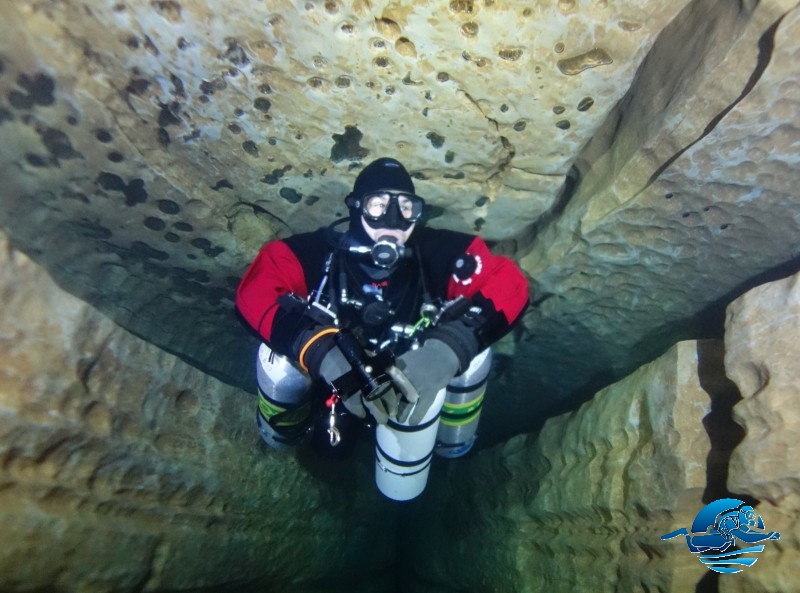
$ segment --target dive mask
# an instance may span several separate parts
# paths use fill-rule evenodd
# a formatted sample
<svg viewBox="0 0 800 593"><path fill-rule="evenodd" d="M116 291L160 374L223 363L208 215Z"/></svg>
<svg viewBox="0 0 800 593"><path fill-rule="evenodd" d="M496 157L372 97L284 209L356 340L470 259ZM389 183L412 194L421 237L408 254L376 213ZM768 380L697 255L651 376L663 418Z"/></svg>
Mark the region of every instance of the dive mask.
<svg viewBox="0 0 800 593"><path fill-rule="evenodd" d="M359 209L367 225L374 229L394 229L404 231L409 229L421 217L425 203L423 199L411 193L385 190L364 194L359 198L352 199L352 207Z"/></svg>

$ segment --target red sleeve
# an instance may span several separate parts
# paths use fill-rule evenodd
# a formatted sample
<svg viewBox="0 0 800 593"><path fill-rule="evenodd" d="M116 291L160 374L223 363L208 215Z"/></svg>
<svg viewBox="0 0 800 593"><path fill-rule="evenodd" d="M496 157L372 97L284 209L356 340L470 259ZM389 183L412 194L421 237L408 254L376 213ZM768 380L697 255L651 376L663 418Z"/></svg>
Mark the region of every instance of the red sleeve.
<svg viewBox="0 0 800 593"><path fill-rule="evenodd" d="M270 340L273 319L278 309L277 297L290 292L305 298L309 296L302 267L299 260L284 241L272 241L263 247L246 271L237 289L236 306L246 320L266 341Z"/></svg>
<svg viewBox="0 0 800 593"><path fill-rule="evenodd" d="M524 310L529 300L529 291L526 279L515 263L509 258L492 254L485 242L480 237L476 237L465 252L475 258L476 264L475 271L467 278L462 280L452 274L448 282L447 298L452 299L458 296L470 298L479 294L491 302L497 311L503 314L509 326L514 323Z"/></svg>

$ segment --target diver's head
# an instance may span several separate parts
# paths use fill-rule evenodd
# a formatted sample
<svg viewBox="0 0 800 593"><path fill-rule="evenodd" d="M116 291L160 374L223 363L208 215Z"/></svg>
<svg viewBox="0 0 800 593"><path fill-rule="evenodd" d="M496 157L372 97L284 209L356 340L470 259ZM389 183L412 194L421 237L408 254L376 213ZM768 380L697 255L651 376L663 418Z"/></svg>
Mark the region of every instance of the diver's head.
<svg viewBox="0 0 800 593"><path fill-rule="evenodd" d="M739 520L740 524L745 525L752 527L758 527L758 516L752 506L744 505L739 510Z"/></svg>
<svg viewBox="0 0 800 593"><path fill-rule="evenodd" d="M401 163L391 158L380 158L367 165L358 175L352 192L346 197L345 202L350 210L350 233L358 239L370 239L365 244L373 243L383 240L390 240L402 246L406 243L423 212L424 200L416 195L412 179Z"/></svg>

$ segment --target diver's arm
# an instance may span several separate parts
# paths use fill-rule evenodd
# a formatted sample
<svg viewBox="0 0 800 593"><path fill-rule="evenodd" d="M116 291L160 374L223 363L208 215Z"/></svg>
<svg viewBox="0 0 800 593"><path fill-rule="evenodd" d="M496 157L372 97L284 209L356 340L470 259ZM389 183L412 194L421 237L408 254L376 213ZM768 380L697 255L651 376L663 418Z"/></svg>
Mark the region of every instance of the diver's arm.
<svg viewBox="0 0 800 593"><path fill-rule="evenodd" d="M521 317L529 302L528 284L523 274L513 261L508 258L492 254L485 242L479 237L475 237L462 255L456 259L453 273L448 283L447 294L448 300L464 296L467 303L459 317L442 324L430 332L430 337L435 337L447 343L456 353L460 361L460 371L464 371L469 362L475 355L507 334L514 323Z"/></svg>
<svg viewBox="0 0 800 593"><path fill-rule="evenodd" d="M264 246L249 267L238 286L236 304L246 321L251 325L276 353L283 355L298 363L301 368L315 378L325 375L340 376L345 368L341 355L326 357L336 346L335 336L339 332L332 319L327 317L316 309L310 309L307 305L308 290L303 266L291 247L285 241L273 241Z"/></svg>
<svg viewBox="0 0 800 593"><path fill-rule="evenodd" d="M286 355L293 337L290 327L294 324L291 318L299 316L298 312L289 310L279 302L282 296L292 293L302 298L308 297L308 290L306 285L304 271L298 259L286 243L282 241L272 241L263 247L246 271L237 288L236 305L239 311L250 326L278 353Z"/></svg>
<svg viewBox="0 0 800 593"><path fill-rule="evenodd" d="M464 256L470 270L475 270L470 274L465 273L459 274L457 267L448 284L448 299L461 295L468 297L480 296L491 304L496 312L501 313L507 326L511 326L523 313L529 302L529 296L527 280L519 268L510 258L493 254L481 237L475 237L466 250ZM474 263L469 262L470 258Z"/></svg>
<svg viewBox="0 0 800 593"><path fill-rule="evenodd" d="M780 534L777 532L760 532L749 529L746 531L740 528L731 532L736 538L747 543L757 543L766 540L776 540L780 538Z"/></svg>

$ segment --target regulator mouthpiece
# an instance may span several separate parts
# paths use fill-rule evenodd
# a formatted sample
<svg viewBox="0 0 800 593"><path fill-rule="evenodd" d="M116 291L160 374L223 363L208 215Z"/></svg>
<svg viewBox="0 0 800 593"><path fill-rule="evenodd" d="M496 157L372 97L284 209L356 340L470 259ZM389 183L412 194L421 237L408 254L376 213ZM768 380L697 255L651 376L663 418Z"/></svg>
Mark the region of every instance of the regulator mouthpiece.
<svg viewBox="0 0 800 593"><path fill-rule="evenodd" d="M383 268L390 268L395 265L400 258L404 255L405 248L397 243L397 239L390 236L384 236L378 238L370 252L373 262L377 266Z"/></svg>

